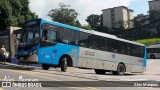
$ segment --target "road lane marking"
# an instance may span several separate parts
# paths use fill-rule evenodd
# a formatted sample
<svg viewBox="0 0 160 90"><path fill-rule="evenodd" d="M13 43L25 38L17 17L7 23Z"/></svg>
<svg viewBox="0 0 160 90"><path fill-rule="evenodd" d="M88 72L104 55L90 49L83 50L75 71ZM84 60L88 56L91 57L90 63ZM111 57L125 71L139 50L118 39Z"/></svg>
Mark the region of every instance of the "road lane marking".
<svg viewBox="0 0 160 90"><path fill-rule="evenodd" d="M70 72L64 75L63 73L57 73L55 72L51 73L39 71L37 71L37 72L45 74L53 74L58 76L61 75L62 77L62 75L67 77L76 78L84 79L89 80L89 79L92 80L100 80L96 78L93 78L81 76L83 74L79 75L79 74L75 76L76 75L69 75L74 73L70 73ZM33 72L33 71L32 70L32 72Z"/></svg>
<svg viewBox="0 0 160 90"><path fill-rule="evenodd" d="M65 83L72 84L70 85L80 86L78 88L76 87L68 87L71 88L75 88L85 90L89 90L87 89L92 90L100 90L100 89L89 87L83 85L77 84L72 83L63 81L61 80L51 78L39 75L36 75L35 72L31 72L27 71L23 72L14 70L0 70L1 71L7 71L5 72L9 71L13 72L20 73L28 75L35 76L48 79L50 80L61 81ZM81 88L81 87L85 87L86 88ZM26 72L27 72L27 73L26 74Z"/></svg>
<svg viewBox="0 0 160 90"><path fill-rule="evenodd" d="M89 79L92 80L96 80L98 79L88 78L87 78L83 76L84 77L77 75L78 76L73 75L75 76L69 75L67 75L71 73L68 73L66 75L59 73L54 73L56 72L51 73L39 71L37 71L38 73L45 74L51 76L54 74L55 75L61 77L65 77L64 76L67 78L69 77L72 78L77 78L89 80ZM62 76L62 75L63 75L63 76Z"/></svg>
<svg viewBox="0 0 160 90"><path fill-rule="evenodd" d="M155 60L151 60L146 63L150 63L154 61Z"/></svg>
<svg viewBox="0 0 160 90"><path fill-rule="evenodd" d="M9 71L16 72L28 75L36 76L49 79L51 80L62 81L60 80L51 78L38 75L33 74L33 72L27 71L25 71L29 73L22 72L24 73L20 72L22 71L9 70ZM67 87L70 88L83 89L81 90L85 89L83 90L89 90L87 89L92 90L99 90L101 89L93 88L93 89L86 87L87 88L83 88L71 87ZM141 87L144 88L151 90L160 90L156 88L151 88ZM61 85L53 85L56 86L63 86ZM67 82L61 81L65 83ZM70 83L74 85L76 84ZM1 71L3 71L2 69ZM37 73L37 72L36 71L36 73ZM78 85L79 87L79 84ZM81 86L82 86L82 85L81 84ZM83 87L84 87L84 86L83 85ZM1 90L1 89L0 88L0 90ZM3 90L3 89L2 88L2 90Z"/></svg>
<svg viewBox="0 0 160 90"><path fill-rule="evenodd" d="M0 90L2 90L4 89L0 87Z"/></svg>

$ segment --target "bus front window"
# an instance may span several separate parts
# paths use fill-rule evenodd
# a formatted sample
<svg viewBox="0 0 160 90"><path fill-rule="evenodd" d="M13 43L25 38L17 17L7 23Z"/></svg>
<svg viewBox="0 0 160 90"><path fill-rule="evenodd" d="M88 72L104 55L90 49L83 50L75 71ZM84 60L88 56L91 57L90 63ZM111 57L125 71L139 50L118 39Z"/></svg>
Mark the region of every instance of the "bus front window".
<svg viewBox="0 0 160 90"><path fill-rule="evenodd" d="M39 40L39 35L40 37L39 33L39 29L36 27L31 27L33 28L28 28L24 29L23 34L22 32L22 36L20 42L20 43L24 45L31 45L36 44Z"/></svg>

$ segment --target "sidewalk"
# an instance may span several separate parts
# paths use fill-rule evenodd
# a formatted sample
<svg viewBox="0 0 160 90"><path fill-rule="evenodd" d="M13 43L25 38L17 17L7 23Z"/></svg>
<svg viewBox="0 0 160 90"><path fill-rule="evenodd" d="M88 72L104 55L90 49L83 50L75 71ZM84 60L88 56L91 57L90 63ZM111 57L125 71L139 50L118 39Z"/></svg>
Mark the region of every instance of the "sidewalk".
<svg viewBox="0 0 160 90"><path fill-rule="evenodd" d="M160 75L160 59L155 59L153 60L148 60L146 71L145 73L144 71L144 74L151 75Z"/></svg>
<svg viewBox="0 0 160 90"><path fill-rule="evenodd" d="M4 68L9 69L35 69L35 67L33 66L22 65L14 64L8 62L7 61L4 65L3 62L0 62L0 69Z"/></svg>

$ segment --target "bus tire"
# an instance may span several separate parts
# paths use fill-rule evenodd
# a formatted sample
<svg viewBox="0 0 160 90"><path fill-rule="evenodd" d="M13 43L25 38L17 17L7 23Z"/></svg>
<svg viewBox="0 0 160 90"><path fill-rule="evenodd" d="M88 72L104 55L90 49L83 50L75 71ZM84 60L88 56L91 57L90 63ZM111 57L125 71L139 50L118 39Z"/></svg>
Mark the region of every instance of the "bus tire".
<svg viewBox="0 0 160 90"><path fill-rule="evenodd" d="M66 72L67 68L67 57L63 57L61 60L61 71Z"/></svg>
<svg viewBox="0 0 160 90"><path fill-rule="evenodd" d="M104 75L106 72L105 70L95 69L95 73L98 74Z"/></svg>
<svg viewBox="0 0 160 90"><path fill-rule="evenodd" d="M46 64L42 64L42 65L43 70L47 70L51 67L50 66Z"/></svg>
<svg viewBox="0 0 160 90"><path fill-rule="evenodd" d="M155 59L155 55L153 54L151 54L150 57L151 59Z"/></svg>
<svg viewBox="0 0 160 90"><path fill-rule="evenodd" d="M125 67L124 64L119 64L117 67L117 71L113 71L111 72L115 75L124 75L125 71Z"/></svg>

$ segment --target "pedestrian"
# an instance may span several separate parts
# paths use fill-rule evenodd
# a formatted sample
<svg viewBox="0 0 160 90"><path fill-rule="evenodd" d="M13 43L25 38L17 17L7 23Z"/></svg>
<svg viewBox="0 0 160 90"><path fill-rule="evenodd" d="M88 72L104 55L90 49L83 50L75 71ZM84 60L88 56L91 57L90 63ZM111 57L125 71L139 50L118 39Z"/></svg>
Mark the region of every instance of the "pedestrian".
<svg viewBox="0 0 160 90"><path fill-rule="evenodd" d="M2 56L3 52L0 47L0 60L2 63Z"/></svg>
<svg viewBox="0 0 160 90"><path fill-rule="evenodd" d="M1 61L4 62L4 65L6 61L5 56L6 50L4 45L2 45L1 49L0 47L1 57Z"/></svg>

